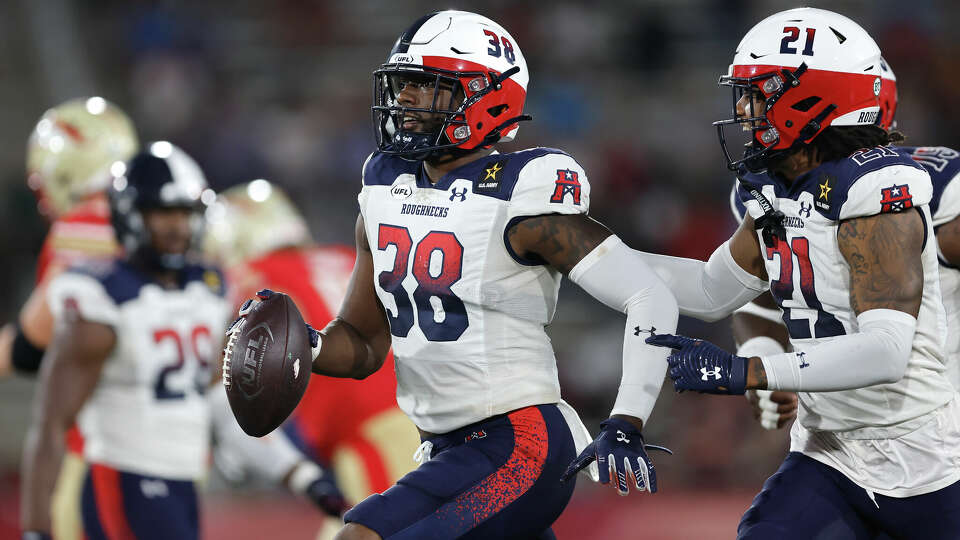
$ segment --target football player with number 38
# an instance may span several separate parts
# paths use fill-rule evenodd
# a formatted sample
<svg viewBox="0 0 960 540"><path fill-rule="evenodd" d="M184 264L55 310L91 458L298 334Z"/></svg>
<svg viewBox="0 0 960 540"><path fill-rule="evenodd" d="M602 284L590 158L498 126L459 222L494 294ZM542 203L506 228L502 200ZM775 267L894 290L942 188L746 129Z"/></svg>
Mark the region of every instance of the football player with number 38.
<svg viewBox="0 0 960 540"><path fill-rule="evenodd" d="M672 332L678 316L672 295L643 260L605 227L587 216L591 188L581 164L560 150L541 148L499 155L493 145L515 138L521 120L529 76L519 45L501 25L477 14L446 10L421 17L399 37L385 64L374 73L373 121L379 149L364 162L356 233L357 257L349 290L336 319L315 335L313 372L330 376L364 378L379 369L391 345L395 355L398 404L421 430L420 466L383 493L370 496L347 513L340 539L411 538L553 538L550 528L571 497L576 472L598 460L600 480L613 483L624 495L630 489L656 491L656 479L640 430L651 411L664 378L666 351L643 343L650 330ZM603 303L626 314L622 383L612 413L593 443L575 412L561 400L554 355L544 328L553 316L562 273Z"/></svg>
<svg viewBox="0 0 960 540"><path fill-rule="evenodd" d="M656 335L647 342L673 348L668 369L677 390L740 395L748 389L799 391L801 407L791 433L791 452L740 521L738 539L872 538L883 533L896 538L948 539L960 537L960 401L946 376L943 337L946 327L940 291L931 206L933 190L929 174L904 150L886 145L894 138L877 124L881 89L881 52L867 32L848 18L825 10L802 8L774 14L751 28L739 45L729 72L719 82L734 89L734 119L715 123L730 166L740 178L739 196L748 211L738 231L705 262L653 255L647 257L675 293L681 312L707 320L718 320L768 289L782 310L793 351L741 357L706 342L680 336ZM741 160L729 156L724 129L743 128L750 139Z"/></svg>

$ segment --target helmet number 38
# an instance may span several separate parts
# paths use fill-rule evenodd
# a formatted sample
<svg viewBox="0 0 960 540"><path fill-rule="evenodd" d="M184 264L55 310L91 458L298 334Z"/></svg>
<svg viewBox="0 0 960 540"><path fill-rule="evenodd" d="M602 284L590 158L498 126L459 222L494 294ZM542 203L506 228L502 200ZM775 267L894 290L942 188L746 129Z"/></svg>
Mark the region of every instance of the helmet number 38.
<svg viewBox="0 0 960 540"><path fill-rule="evenodd" d="M515 55L513 47L509 40L505 37L500 37L495 33L489 30L483 30L484 34L490 38L489 42L491 46L488 50L488 54L496 58L501 57L501 53L505 60L512 65L515 64ZM502 53L501 50L501 42L502 44Z"/></svg>

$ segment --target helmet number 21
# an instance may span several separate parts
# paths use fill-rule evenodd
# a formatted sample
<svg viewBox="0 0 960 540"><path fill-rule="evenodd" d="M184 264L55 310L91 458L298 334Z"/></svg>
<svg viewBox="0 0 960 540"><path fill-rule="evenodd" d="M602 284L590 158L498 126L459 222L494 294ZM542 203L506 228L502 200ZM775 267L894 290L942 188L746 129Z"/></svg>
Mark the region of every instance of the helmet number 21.
<svg viewBox="0 0 960 540"><path fill-rule="evenodd" d="M483 30L484 34L490 38L489 43L488 54L493 57L498 58L502 55L509 64L513 65L515 62L515 54L513 46L506 37L501 37L489 30ZM501 51L501 42L502 44L502 54Z"/></svg>
<svg viewBox="0 0 960 540"><path fill-rule="evenodd" d="M798 27L785 27L783 30L784 36L781 41L780 54L795 54L798 52L796 47L790 45L799 40L800 30ZM813 56L813 46L816 30L815 28L806 28L806 37L803 50L801 54L807 56Z"/></svg>

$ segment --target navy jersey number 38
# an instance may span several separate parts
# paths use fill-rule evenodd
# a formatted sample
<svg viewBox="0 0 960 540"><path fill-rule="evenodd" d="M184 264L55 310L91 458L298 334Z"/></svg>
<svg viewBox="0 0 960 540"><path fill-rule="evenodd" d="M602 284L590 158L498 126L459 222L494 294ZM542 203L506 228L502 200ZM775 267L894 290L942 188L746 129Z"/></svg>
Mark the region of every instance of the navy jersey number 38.
<svg viewBox="0 0 960 540"><path fill-rule="evenodd" d="M412 269L409 261L413 242L407 227L384 224L379 224L378 249L385 250L391 245L396 248L393 269L381 272L378 277L380 286L394 297L397 310L395 314L387 313L393 336L406 337L414 323L414 304L416 305L417 321L428 341L456 341L468 327L469 323L465 305L451 290L451 286L460 280L462 273L463 247L453 233L444 231L431 231L420 240L413 251ZM412 273L418 284L412 295L413 303L402 284L409 271ZM431 272L431 264L439 256L439 270ZM432 297L439 300L438 307L431 301Z"/></svg>

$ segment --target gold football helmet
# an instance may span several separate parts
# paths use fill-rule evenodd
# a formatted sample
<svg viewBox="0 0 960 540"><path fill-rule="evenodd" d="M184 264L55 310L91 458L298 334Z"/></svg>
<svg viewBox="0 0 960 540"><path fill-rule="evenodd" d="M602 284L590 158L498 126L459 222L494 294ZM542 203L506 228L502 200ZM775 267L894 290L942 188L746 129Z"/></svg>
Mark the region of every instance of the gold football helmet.
<svg viewBox="0 0 960 540"><path fill-rule="evenodd" d="M207 236L204 246L206 254L225 267L230 267L284 247L303 246L313 243L307 223L288 197L278 186L261 178L250 182L232 187L219 194L217 201L207 212L208 219Z"/></svg>
<svg viewBox="0 0 960 540"><path fill-rule="evenodd" d="M79 200L106 187L110 179L109 169L113 163L130 159L138 149L139 143L133 124L126 114L114 105L100 97L74 98L46 111L37 123L28 140L27 163L28 185L38 197L40 211L52 220L70 210Z"/></svg>

